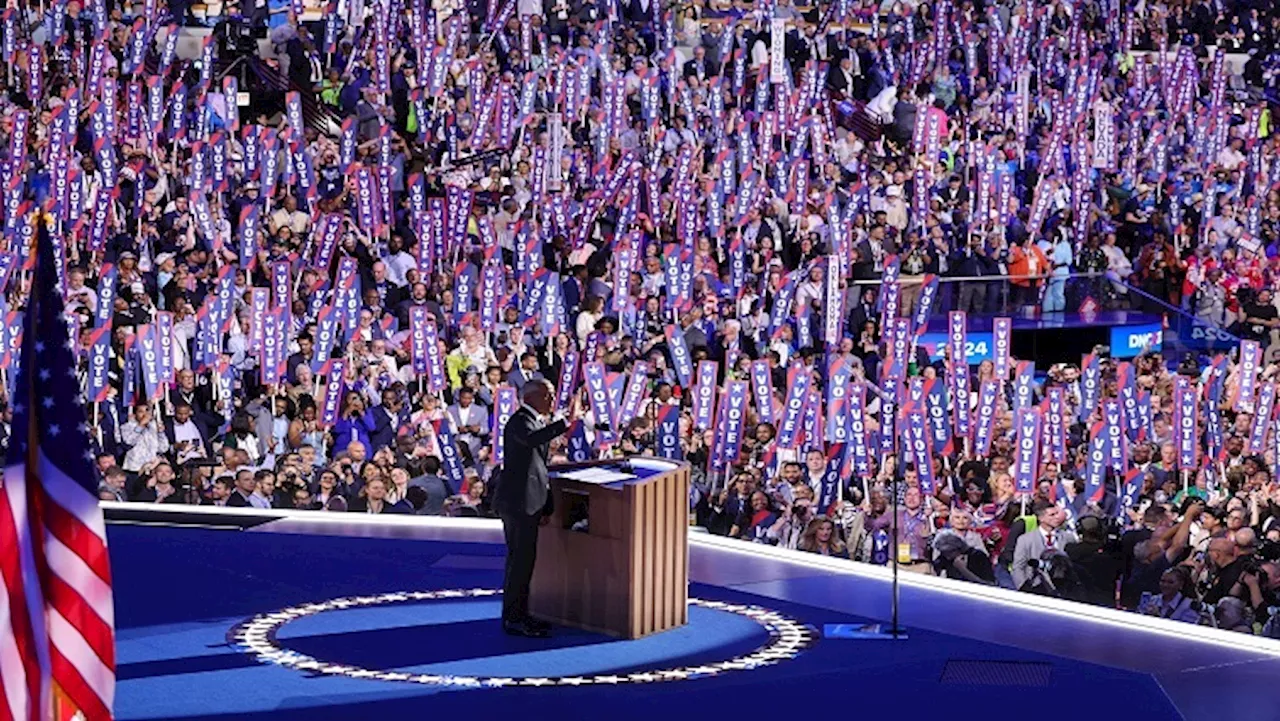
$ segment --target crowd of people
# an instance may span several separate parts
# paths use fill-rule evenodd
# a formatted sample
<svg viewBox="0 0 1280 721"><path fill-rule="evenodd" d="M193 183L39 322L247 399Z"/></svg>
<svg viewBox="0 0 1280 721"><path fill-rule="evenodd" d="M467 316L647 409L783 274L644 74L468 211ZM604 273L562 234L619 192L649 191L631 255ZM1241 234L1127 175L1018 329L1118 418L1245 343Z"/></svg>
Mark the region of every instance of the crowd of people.
<svg viewBox="0 0 1280 721"><path fill-rule="evenodd" d="M542 377L556 385L558 406L585 409L554 453L560 461L652 453L687 459L695 470L692 516L711 533L1165 616L1276 636L1280 502L1271 336L1280 326L1272 292L1280 281L1280 154L1270 111L1280 99L1280 17L1272 4L1246 0L834 2L807 7L739 0L338 0L312 21L300 3L227 3L232 25L268 28L266 60L293 83L278 105L243 101L237 74L221 75L244 48L212 37L193 59L178 51L191 6L150 0L26 0L0 17L6 81L0 103L4 236L2 369L16 358L33 219L44 212L58 225L58 276L73 320L103 500L379 513L487 515L490 481L502 462L501 429L526 383ZM1235 355L1172 368L1157 353L1120 363L1083 347L1081 365L1040 368L1003 350L979 365L964 360L968 317L1076 311L1084 305L1175 307L1247 339ZM914 340L934 317L953 331L944 361L933 361Z"/></svg>

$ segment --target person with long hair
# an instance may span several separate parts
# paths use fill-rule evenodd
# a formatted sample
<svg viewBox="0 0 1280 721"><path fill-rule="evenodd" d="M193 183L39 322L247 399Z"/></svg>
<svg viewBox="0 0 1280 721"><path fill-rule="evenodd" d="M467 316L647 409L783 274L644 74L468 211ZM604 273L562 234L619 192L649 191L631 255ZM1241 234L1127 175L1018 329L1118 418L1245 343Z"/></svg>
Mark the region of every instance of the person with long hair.
<svg viewBox="0 0 1280 721"><path fill-rule="evenodd" d="M835 523L828 517L818 517L811 520L806 527L797 546L798 550L814 553L821 555L842 558L850 558L847 548L836 532Z"/></svg>
<svg viewBox="0 0 1280 721"><path fill-rule="evenodd" d="M731 536L755 542L776 545L787 520L776 509L766 493L757 489L750 495L749 508L745 509L731 530Z"/></svg>
<svg viewBox="0 0 1280 721"><path fill-rule="evenodd" d="M1185 567L1179 565L1168 569L1160 576L1158 593L1143 593L1136 609L1138 613L1189 623L1199 623L1201 618L1200 612L1193 607L1194 599L1192 595L1194 586Z"/></svg>

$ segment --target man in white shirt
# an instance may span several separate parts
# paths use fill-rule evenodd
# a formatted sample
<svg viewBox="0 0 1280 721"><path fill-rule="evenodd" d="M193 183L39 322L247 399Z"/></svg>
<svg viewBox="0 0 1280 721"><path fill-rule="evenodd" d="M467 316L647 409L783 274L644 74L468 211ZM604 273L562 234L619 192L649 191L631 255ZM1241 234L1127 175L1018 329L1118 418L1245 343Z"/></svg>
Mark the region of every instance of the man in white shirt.
<svg viewBox="0 0 1280 721"><path fill-rule="evenodd" d="M1232 171L1236 170L1245 163L1246 157L1242 152L1243 142L1240 138L1232 138L1229 144L1219 152L1216 161L1217 165L1223 170Z"/></svg>
<svg viewBox="0 0 1280 721"><path fill-rule="evenodd" d="M385 268L387 281L400 289L408 285L407 276L408 271L417 268L417 260L409 253L404 250L404 242L401 236L393 234L388 242L386 257L382 258Z"/></svg>

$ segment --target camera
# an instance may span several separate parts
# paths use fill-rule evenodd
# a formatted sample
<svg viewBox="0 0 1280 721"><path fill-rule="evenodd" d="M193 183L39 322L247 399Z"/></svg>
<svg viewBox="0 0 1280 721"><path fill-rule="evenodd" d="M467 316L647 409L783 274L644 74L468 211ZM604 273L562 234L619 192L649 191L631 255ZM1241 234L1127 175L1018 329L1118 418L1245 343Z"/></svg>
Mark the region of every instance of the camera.
<svg viewBox="0 0 1280 721"><path fill-rule="evenodd" d="M1265 539L1260 542L1255 554L1256 557L1264 561L1280 561L1280 542L1268 539Z"/></svg>
<svg viewBox="0 0 1280 721"><path fill-rule="evenodd" d="M215 30L220 54L224 57L252 56L257 54L257 40L261 37L265 37L265 29L255 28L247 19L240 17L233 17L225 20Z"/></svg>
<svg viewBox="0 0 1280 721"><path fill-rule="evenodd" d="M1177 369L1178 374L1194 378L1199 376L1200 371L1199 366L1199 362L1193 353L1187 352L1183 357Z"/></svg>

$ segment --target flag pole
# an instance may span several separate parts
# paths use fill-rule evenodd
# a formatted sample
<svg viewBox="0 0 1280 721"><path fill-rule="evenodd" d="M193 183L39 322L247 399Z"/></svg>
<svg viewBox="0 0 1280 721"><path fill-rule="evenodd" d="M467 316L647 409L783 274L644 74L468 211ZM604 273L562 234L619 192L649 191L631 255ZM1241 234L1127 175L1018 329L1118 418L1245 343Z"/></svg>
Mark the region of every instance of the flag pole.
<svg viewBox="0 0 1280 721"><path fill-rule="evenodd" d="M51 682L52 690L51 696L53 716L51 717L56 721L62 721L65 719L84 718L83 717L70 698L57 682Z"/></svg>

